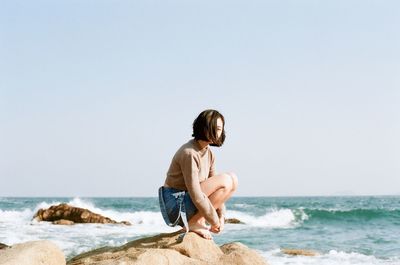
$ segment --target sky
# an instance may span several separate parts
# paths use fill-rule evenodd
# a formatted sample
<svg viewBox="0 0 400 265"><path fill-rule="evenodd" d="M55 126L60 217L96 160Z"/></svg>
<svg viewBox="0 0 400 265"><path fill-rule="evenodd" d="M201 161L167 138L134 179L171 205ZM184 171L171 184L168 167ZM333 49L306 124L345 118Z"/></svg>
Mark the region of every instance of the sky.
<svg viewBox="0 0 400 265"><path fill-rule="evenodd" d="M0 12L0 196L50 196L115 197L157 196L157 188L163 184L171 160L177 149L191 138L193 120L204 109L218 109L225 117L226 141L221 148L213 147L217 172L235 172L240 180L236 196L323 196L346 195L400 195L400 5L398 1L343 0L327 1L294 0L258 1L112 1L88 0L32 1L4 0Z"/></svg>

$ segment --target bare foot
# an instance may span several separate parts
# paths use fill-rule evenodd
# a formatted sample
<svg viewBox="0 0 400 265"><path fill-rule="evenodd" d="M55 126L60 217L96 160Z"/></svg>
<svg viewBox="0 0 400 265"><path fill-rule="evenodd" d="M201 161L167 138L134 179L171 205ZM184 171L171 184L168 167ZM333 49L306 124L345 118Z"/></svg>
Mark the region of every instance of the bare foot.
<svg viewBox="0 0 400 265"><path fill-rule="evenodd" d="M189 231L197 233L197 234L206 239L211 240L212 240L212 236L210 232L208 227L204 225L196 223L194 224L189 225Z"/></svg>

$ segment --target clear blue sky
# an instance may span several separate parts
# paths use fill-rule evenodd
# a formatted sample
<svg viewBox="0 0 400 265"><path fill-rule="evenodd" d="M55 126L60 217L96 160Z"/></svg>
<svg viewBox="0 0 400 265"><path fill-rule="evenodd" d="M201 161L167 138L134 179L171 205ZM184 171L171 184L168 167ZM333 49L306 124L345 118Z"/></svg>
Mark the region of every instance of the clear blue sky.
<svg viewBox="0 0 400 265"><path fill-rule="evenodd" d="M227 141L223 147L215 150L218 171L235 171L239 177L240 185L237 195L263 196L361 194L400 194L400 3L396 1L173 1L13 1L1 2L0 18L0 196L156 196L157 189L163 182L171 159L178 147L190 138L192 121L205 108L216 108L226 116Z"/></svg>

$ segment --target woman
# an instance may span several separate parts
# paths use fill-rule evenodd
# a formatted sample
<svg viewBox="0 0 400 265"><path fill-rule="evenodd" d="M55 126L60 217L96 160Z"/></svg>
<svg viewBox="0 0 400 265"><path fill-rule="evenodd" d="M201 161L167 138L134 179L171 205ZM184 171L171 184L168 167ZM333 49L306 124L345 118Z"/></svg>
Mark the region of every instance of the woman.
<svg viewBox="0 0 400 265"><path fill-rule="evenodd" d="M160 188L159 192L160 206L166 223L172 226L178 224L185 227L185 231L188 229L207 239L213 239L210 232L219 233L224 229L225 202L230 198L237 187L237 176L233 173L228 173L216 174L215 169L215 157L209 146L222 146L225 139L225 134L224 129L225 121L223 115L215 110L205 110L198 115L193 124L193 138L179 148L175 154L170 165L164 185Z"/></svg>

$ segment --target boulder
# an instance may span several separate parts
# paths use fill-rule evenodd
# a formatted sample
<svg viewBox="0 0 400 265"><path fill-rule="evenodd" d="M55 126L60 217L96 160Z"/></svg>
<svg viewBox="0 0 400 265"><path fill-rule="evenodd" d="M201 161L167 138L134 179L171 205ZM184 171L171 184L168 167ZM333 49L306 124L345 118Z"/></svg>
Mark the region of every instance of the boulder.
<svg viewBox="0 0 400 265"><path fill-rule="evenodd" d="M239 220L240 219L232 218L226 218L225 221L226 224L243 224L245 223Z"/></svg>
<svg viewBox="0 0 400 265"><path fill-rule="evenodd" d="M0 244L0 249L8 248L9 246L5 244L1 243Z"/></svg>
<svg viewBox="0 0 400 265"><path fill-rule="evenodd" d="M244 245L239 243L232 243L226 244L221 247L217 246L213 240L208 240L204 239L192 232L187 233L182 239L182 235L179 230L178 232L156 235L156 236L139 239L118 247L104 247L81 254L71 259L66 263L69 265L109 265L115 264L138 265L152 264L167 265L181 265L185 264L196 265L215 265L220 264L239 265L268 265L263 257L255 251L250 249Z"/></svg>
<svg viewBox="0 0 400 265"><path fill-rule="evenodd" d="M103 216L99 214L94 213L84 208L74 207L64 203L58 205L54 205L47 209L39 209L33 218L39 221L48 221L52 222L60 220L67 220L76 223L92 223L113 224L117 224L132 225L126 221L118 222L111 219ZM64 221L60 223L65 223Z"/></svg>
<svg viewBox="0 0 400 265"><path fill-rule="evenodd" d="M306 256L315 256L319 255L319 253L315 251L311 250L295 249L282 249L281 252L285 254L290 255L299 256L297 255Z"/></svg>
<svg viewBox="0 0 400 265"><path fill-rule="evenodd" d="M9 248L2 249L0 252L0 264L5 265L65 265L66 261L63 253L56 245L49 241L44 240L42 241L32 241L14 245Z"/></svg>
<svg viewBox="0 0 400 265"><path fill-rule="evenodd" d="M222 245L221 248L224 254L220 259L220 264L266 264L264 258L260 256L257 252L249 248L243 244L238 242L232 242L234 243L230 243Z"/></svg>

